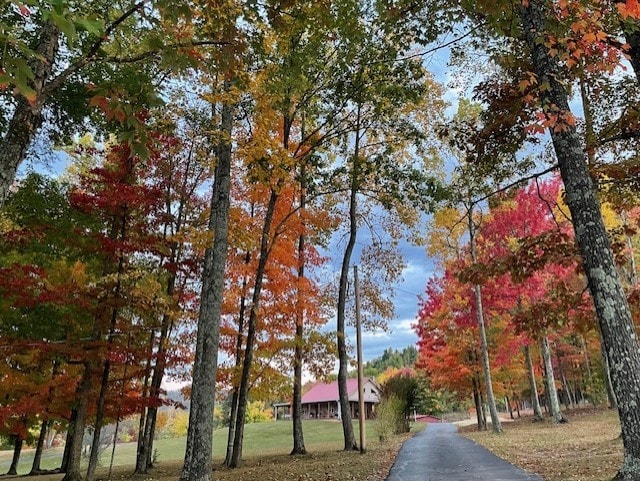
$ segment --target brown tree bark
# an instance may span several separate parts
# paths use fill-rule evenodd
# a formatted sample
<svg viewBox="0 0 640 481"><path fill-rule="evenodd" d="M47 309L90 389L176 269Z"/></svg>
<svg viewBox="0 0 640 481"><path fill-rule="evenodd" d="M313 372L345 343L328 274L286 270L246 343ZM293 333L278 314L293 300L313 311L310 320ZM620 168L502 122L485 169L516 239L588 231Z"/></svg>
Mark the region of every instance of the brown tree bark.
<svg viewBox="0 0 640 481"><path fill-rule="evenodd" d="M75 420L77 416L77 409L73 406L71 413L66 435L65 438L65 443L61 465L60 470L62 473L66 473L69 462L71 451Z"/></svg>
<svg viewBox="0 0 640 481"><path fill-rule="evenodd" d="M143 438L139 444L136 461L136 473L146 473L152 465L153 442L154 440L158 408L155 404L147 407L143 427L142 434ZM173 322L169 315L165 314L163 317L158 340L158 349L149 388L149 395L151 399L157 400L160 394L160 390L165 371L168 339ZM175 282L175 276L172 275L169 280L167 293L170 297L173 293Z"/></svg>
<svg viewBox="0 0 640 481"><path fill-rule="evenodd" d="M360 127L360 109L358 108L350 184L349 215L349 234L342 261L338 295L337 312L337 343L339 366L337 379L338 385L340 409L345 451L357 450L358 448L355 438L348 396L347 383L349 360L347 348L345 328L346 324L346 300L351 258L357 238L357 199L360 182L360 138L361 134Z"/></svg>
<svg viewBox="0 0 640 481"><path fill-rule="evenodd" d="M146 449L144 435L145 437L145 427L148 410L144 405L140 411L139 417L137 443L136 456L136 466L134 470L134 474L145 474L147 467L146 456L144 457ZM145 398L149 396L152 362L153 355L150 354L146 362L143 379L141 396ZM152 329L149 337L148 352L153 353L156 334L154 329Z"/></svg>
<svg viewBox="0 0 640 481"><path fill-rule="evenodd" d="M486 420L483 415L483 410L482 401L480 393L480 389L479 382L475 374L472 379L473 398L476 411L477 423L477 427L478 431L483 431L487 430Z"/></svg>
<svg viewBox="0 0 640 481"><path fill-rule="evenodd" d="M238 383L234 383L231 398L231 402L229 418L229 423L227 439L227 445L224 465L231 467L236 429L239 388L239 380ZM238 332L236 338L235 368L238 369L242 366L243 352L243 347L246 311L246 296L249 280L245 277L242 284L242 292L240 302L240 307L238 317ZM244 258L245 265L249 265L251 258L251 253L247 251ZM253 218L254 212L252 204L251 209L251 214Z"/></svg>
<svg viewBox="0 0 640 481"><path fill-rule="evenodd" d="M256 337L256 332L262 289L266 267L270 253L270 236L276 204L280 194L272 188L266 212L261 238L259 257L253 290L252 300L248 323L248 329L238 396L237 416L235 426L235 433L230 467L237 468L242 464L243 437L250 382L250 371L253 359Z"/></svg>
<svg viewBox="0 0 640 481"><path fill-rule="evenodd" d="M299 305L296 311L296 328L294 341L295 345L294 354L294 376L292 406L292 418L293 448L290 454L295 455L301 455L306 453L302 423L302 381L303 359L304 329L304 309ZM299 237L298 248L298 279L299 285L305 277L305 247L306 237L303 232ZM305 164L302 163L300 171L300 187L301 191L300 200L300 215L303 216L306 208L306 173ZM300 292L298 292L298 305L302 301Z"/></svg>
<svg viewBox="0 0 640 481"><path fill-rule="evenodd" d="M89 396L91 391L92 379L94 364L92 361L85 361L81 380L76 391L77 404L75 406L75 416L69 428L71 432L67 439L70 440L69 449L66 466L63 461L63 466L65 474L62 481L83 481L81 470L82 443L88 414Z"/></svg>
<svg viewBox="0 0 640 481"><path fill-rule="evenodd" d="M137 440L135 474L144 474L147 468L144 456L146 448L144 436L145 436L145 428L147 419L148 409L146 406L142 406L140 410L139 416ZM145 398L149 397L151 377L152 375L152 361L156 335L155 329L152 329L149 336L148 351L150 353L145 366L141 389L141 397Z"/></svg>
<svg viewBox="0 0 640 481"><path fill-rule="evenodd" d="M38 474L41 470L40 465L46 437L47 437L50 422L48 419L44 419L41 424L41 427L37 442L31 469L29 475L34 475Z"/></svg>
<svg viewBox="0 0 640 481"><path fill-rule="evenodd" d="M8 471L6 474L9 475L17 475L17 469L19 462L24 441L20 435L14 435L14 448L13 452L12 461Z"/></svg>

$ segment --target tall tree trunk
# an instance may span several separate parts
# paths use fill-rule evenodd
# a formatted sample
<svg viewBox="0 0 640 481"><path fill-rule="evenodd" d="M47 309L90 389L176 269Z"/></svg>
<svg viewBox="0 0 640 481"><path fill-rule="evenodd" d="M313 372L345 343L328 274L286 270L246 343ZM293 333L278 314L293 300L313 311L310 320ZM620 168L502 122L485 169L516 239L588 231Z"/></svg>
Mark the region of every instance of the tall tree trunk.
<svg viewBox="0 0 640 481"><path fill-rule="evenodd" d="M152 460L153 444L158 410L157 403L165 370L169 333L173 324L172 317L168 314L163 315L158 342L158 350L156 354L156 360L153 370L149 392L149 397L156 402L147 408L146 413L146 418L144 424L143 438L136 461L136 472L145 474L152 465ZM166 291L168 296L172 296L174 292L175 282L175 275L171 275L168 282L168 286ZM138 472L139 467L142 469Z"/></svg>
<svg viewBox="0 0 640 481"><path fill-rule="evenodd" d="M584 268L593 300L611 370L612 382L618 405L624 449L624 457L617 478L626 481L640 479L640 374L640 351L627 299L615 265L614 259L592 180L587 169L586 162L579 135L574 126L565 123L561 129L551 129L550 133L565 186L567 203L571 213L577 242L580 248ZM549 85L548 89L540 90L542 105L553 106L560 114L560 119L570 114L568 96L563 83L563 74L555 59L551 56L544 40L545 14L539 0L530 0L520 8L523 30L531 53L532 61L539 85Z"/></svg>
<svg viewBox="0 0 640 481"><path fill-rule="evenodd" d="M548 341L547 336L542 336L541 343L541 352L545 367L546 377L545 375L546 389L548 397L553 423L563 423L568 421L561 410L560 403L555 383L555 378L553 369L551 352Z"/></svg>
<svg viewBox="0 0 640 481"><path fill-rule="evenodd" d="M147 459L147 453L148 449L145 440L145 432L147 421L148 408L143 406L140 413L140 417L138 427L138 431L136 457L136 465L134 471L135 474L146 474L148 466ZM152 362L155 340L155 330L151 330L149 341L148 350L150 354L145 367L144 376L142 386L142 398L147 398L149 395Z"/></svg>
<svg viewBox="0 0 640 481"><path fill-rule="evenodd" d="M486 404L483 395L482 390L479 391L481 409L482 421L483 427L484 425L484 430L488 430L488 425L486 411Z"/></svg>
<svg viewBox="0 0 640 481"><path fill-rule="evenodd" d="M481 356L486 392L492 423L492 429L494 433L498 433L502 432L501 422L498 415L496 403L492 385L490 362L488 348L483 309L481 287L478 283L473 285L476 310L476 316L479 330L481 349ZM475 228L473 218L473 204L470 204L467 215L469 234L469 243L472 262L477 264L477 257L475 249Z"/></svg>
<svg viewBox="0 0 640 481"><path fill-rule="evenodd" d="M163 313L161 323L159 337L157 341L158 347L155 357L155 363L151 374L153 354L150 356L145 373L145 395L155 402L142 411L140 423L135 473L140 474L147 473L153 462L153 447L161 385L164 377L167 359L168 342L174 323L174 317L168 313ZM170 224L165 222L163 237L165 241L170 241L169 237L170 233L174 236L183 232L185 213L189 206L188 181L192 163L192 155L187 155L182 183L175 186L173 182L168 182L165 191L165 212L168 218L174 219ZM182 245L171 242L172 246L168 258L170 265L179 265L181 259ZM165 291L169 299L173 297L176 289L177 273L172 270L168 277ZM177 207L177 215L174 215L174 191L179 191L179 199ZM149 353L153 353L153 347L155 339L154 330L151 334Z"/></svg>
<svg viewBox="0 0 640 481"><path fill-rule="evenodd" d="M28 62L35 77L29 84L35 92L35 98L31 103L21 96L17 98L16 106L6 132L0 143L0 205L4 204L10 188L14 181L18 167L24 159L28 148L44 120L42 112L44 106L45 98L41 95L44 86L51 75L59 48L59 30L51 20L44 22L38 37L38 42L34 50L39 56Z"/></svg>
<svg viewBox="0 0 640 481"><path fill-rule="evenodd" d="M358 108L353 160L350 183L349 218L349 234L342 261L338 295L337 314L337 343L339 366L337 381L338 385L340 409L345 451L357 450L358 448L355 438L349 401L347 385L349 359L347 348L345 328L346 322L346 300L351 258L357 237L357 198L359 186L360 166L360 108Z"/></svg>
<svg viewBox="0 0 640 481"><path fill-rule="evenodd" d="M250 382L250 373L255 345L258 314L260 308L261 294L267 262L270 254L270 235L276 205L279 195L276 190L272 189L266 212L261 238L259 257L252 298L242 372L238 394L238 405L233 450L230 467L235 468L239 467L242 462L243 437Z"/></svg>
<svg viewBox="0 0 640 481"><path fill-rule="evenodd" d="M9 475L16 475L24 440L23 440L22 436L18 435L14 435L14 447L12 461L8 471L6 474Z"/></svg>
<svg viewBox="0 0 640 481"><path fill-rule="evenodd" d="M42 417L41 427L35 451L30 474L37 474L41 469L40 467L43 449L48 446L47 439L49 436L49 428L51 425L49 406L45 407L45 411L41 413ZM55 359L52 363L52 381L55 381L59 370L59 361ZM54 392L53 384L48 391L48 400L51 402Z"/></svg>
<svg viewBox="0 0 640 481"><path fill-rule="evenodd" d="M295 345L294 358L294 378L292 408L292 421L293 447L290 454L295 455L306 454L302 423L302 381L303 359L304 335L304 321L305 311L302 305L302 294L300 291L300 286L305 277L305 264L306 260L305 249L306 236L304 232L299 235L298 250L298 294L296 314L296 328L294 341ZM300 169L300 214L304 227L304 217L306 206L306 172L305 165L303 162Z"/></svg>
<svg viewBox="0 0 640 481"><path fill-rule="evenodd" d="M556 357L557 359L558 373L560 377L560 381L562 382L562 392L563 390L565 408L568 409L573 408L575 403L574 402L572 393L571 388L568 382L564 371L564 367L562 362L562 358L556 343L555 342Z"/></svg>
<svg viewBox="0 0 640 481"><path fill-rule="evenodd" d="M108 324L107 352L102 367L101 385L96 410L96 418L94 426L94 432L87 475L89 480L93 479L98 460L100 432L102 427L110 369L109 354L113 344L118 314L117 306L113 308L106 307L95 314L93 323L92 340L96 342L101 340L104 333L105 325ZM78 405L68 465L63 481L77 481L82 479L80 472L80 463L82 451L82 444L87 420L89 400L92 388L92 381L93 375L98 369L99 359L95 359L90 356L85 362L82 377L77 390ZM108 236L111 240L126 240L127 224L129 209L125 202L120 205L121 212L113 218ZM124 253L119 253L118 262L115 269L111 260L106 260L103 270L105 275L117 273L117 281L114 290L114 298L118 299L121 293L122 283L122 275L124 271ZM123 180L130 183L134 165L133 159L130 155L127 159L127 172ZM99 306L107 305L104 298Z"/></svg>
<svg viewBox="0 0 640 481"><path fill-rule="evenodd" d="M87 471L87 481L93 481L95 474L95 470L99 462L100 446L100 441L101 433L104 421L104 411L108 390L109 380L111 368L110 355L113 348L114 338L116 331L119 309L115 306L110 313L109 329L107 345L107 350L104 363L99 394L96 409L96 416L90 456ZM120 299L122 288L122 277L124 270L124 254L120 253L118 257L117 276L113 297L117 305L117 300ZM125 242L127 239L127 231L129 208L126 203L121 206L122 211L121 213L118 237L120 241ZM133 168L133 161L129 158L129 169Z"/></svg>
<svg viewBox="0 0 640 481"><path fill-rule="evenodd" d="M527 343L524 348L524 352L526 361L531 393L531 398L534 416L533 422L543 421L543 417L539 399L535 374L531 357L530 347Z"/></svg>
<svg viewBox="0 0 640 481"><path fill-rule="evenodd" d="M231 397L231 401L229 415L229 423L227 437L227 444L224 465L228 467L233 467L231 466L233 455L233 449L236 433L236 428L238 407L239 385L233 386ZM241 364L241 360L236 362L236 367L240 368Z"/></svg>
<svg viewBox="0 0 640 481"><path fill-rule="evenodd" d="M233 385L231 400L226 454L224 464L229 467L231 466L236 429L239 391L239 378ZM242 287L242 296L240 302L240 308L238 318L238 333L236 339L236 343L235 366L236 370L241 367L243 355L242 347L243 347L245 317L246 311L246 296L248 285L248 279L244 277ZM251 258L251 252L246 252L244 261L245 265L249 265ZM253 205L251 211L253 216Z"/></svg>
<svg viewBox="0 0 640 481"><path fill-rule="evenodd" d="M107 360L104 362L98 399L96 410L96 416L93 433L91 448L87 470L87 481L93 481L95 475L95 471L99 463L100 445L102 428L104 423L104 410L106 402L111 365L109 359L110 354L108 351L106 356Z"/></svg>
<svg viewBox="0 0 640 481"><path fill-rule="evenodd" d="M231 394L231 405L229 411L229 430L227 434L227 452L225 456L224 464L227 466L231 466L231 460L233 457L233 445L236 435L236 423L238 419L238 396L240 388L240 379L238 379L237 384L234 384L232 393ZM240 314L238 317L238 335L236 339L236 359L235 363L236 369L241 366L243 357L242 354L242 345L244 326L245 299L244 296L240 302Z"/></svg>
<svg viewBox="0 0 640 481"><path fill-rule="evenodd" d="M74 430L75 420L77 416L77 410L74 406L71 411L69 422L65 439L65 444L61 464L60 471L66 474L70 456L71 453L72 441Z"/></svg>
<svg viewBox="0 0 640 481"><path fill-rule="evenodd" d="M480 393L480 387L479 382L475 374L472 378L473 399L476 411L477 423L477 427L478 431L483 431L487 429L486 420L483 415L483 410L482 401Z"/></svg>
<svg viewBox="0 0 640 481"><path fill-rule="evenodd" d="M213 244L206 249L202 277L201 300L197 332L196 350L193 373L191 405L184 465L180 477L180 481L212 481L213 416L215 402L215 383L217 371L220 319L224 292L224 280L227 255L230 195L231 152L232 148L231 140L234 106L226 102L222 107L221 130L225 135L217 150L217 161L211 203L211 210L208 230L213 233ZM231 82L225 80L225 91L231 90Z"/></svg>
<svg viewBox="0 0 640 481"><path fill-rule="evenodd" d="M87 422L89 398L91 390L93 369L94 365L93 361L89 360L84 363L84 367L82 377L77 389L76 394L77 403L75 407L75 417L73 421L70 425L71 435L68 460L64 470L65 474L62 481L82 481L83 477L81 473L81 464L82 447L85 427Z"/></svg>
<svg viewBox="0 0 640 481"><path fill-rule="evenodd" d="M41 464L42 453L45 445L45 440L47 436L50 423L50 420L44 419L41 424L41 427L35 451L31 469L29 475L34 475L38 474L41 470L40 464Z"/></svg>

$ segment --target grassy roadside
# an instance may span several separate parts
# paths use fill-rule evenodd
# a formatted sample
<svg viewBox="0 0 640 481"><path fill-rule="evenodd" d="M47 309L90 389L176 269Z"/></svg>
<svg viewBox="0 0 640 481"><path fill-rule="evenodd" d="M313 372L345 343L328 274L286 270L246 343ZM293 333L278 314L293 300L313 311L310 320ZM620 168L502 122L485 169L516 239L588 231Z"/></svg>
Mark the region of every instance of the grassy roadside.
<svg viewBox="0 0 640 481"><path fill-rule="evenodd" d="M291 424L287 422L278 422L250 424L245 427L244 465L241 469L231 470L221 467L226 441L226 430L217 430L214 435L214 459L216 467L215 480L220 481L240 481L250 479L265 481L384 481L401 445L411 435L395 437L384 443L379 442L376 435L374 422L367 422L367 452L363 454L342 451L342 428L339 422L318 420L304 422L305 444L310 455L293 457L288 454L291 448ZM157 440L155 446L158 451L158 466L145 476L132 476L136 447L134 443L121 444L117 446L112 479L135 479L147 481L177 481L182 467L185 444L185 438ZM58 466L61 454L58 450L47 450L47 464L42 467L48 469ZM21 481L60 481L62 474L32 477L20 476ZM20 464L19 473L27 473L31 465L32 451L25 451ZM0 452L0 473L6 472L11 460L11 451ZM98 470L98 479L106 479L110 450L102 458L103 467ZM424 429L424 425L414 425L414 432ZM358 438L358 426L355 422L356 438Z"/></svg>
<svg viewBox="0 0 640 481"><path fill-rule="evenodd" d="M619 438L620 428L616 411L604 409L580 409L566 412L570 423L555 425L548 421L541 423L532 423L530 417L524 417L516 421L503 423L504 433L497 435L487 432L476 432L474 425L459 429L461 434L486 447L499 456L528 471L537 473L546 481L566 481L570 480L589 481L601 481L613 479L622 461L622 442Z"/></svg>

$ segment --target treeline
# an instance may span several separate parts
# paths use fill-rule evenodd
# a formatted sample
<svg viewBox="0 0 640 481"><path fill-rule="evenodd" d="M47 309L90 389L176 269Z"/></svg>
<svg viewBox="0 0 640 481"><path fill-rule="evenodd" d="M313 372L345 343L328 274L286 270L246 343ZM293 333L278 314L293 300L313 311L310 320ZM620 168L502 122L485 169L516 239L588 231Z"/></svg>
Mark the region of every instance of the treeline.
<svg viewBox="0 0 640 481"><path fill-rule="evenodd" d="M483 369L478 319L482 316L486 331L493 401L511 412L524 405L532 409L536 419L543 420L542 405L552 415L555 422L565 422L560 403L568 409L587 403L596 406L607 403L615 407L608 365L601 349L601 340L594 311L587 294L562 196L561 185L557 178L534 183L502 194L484 213L476 212L473 221L477 226L474 239L477 254L475 264L469 256L470 245L464 229L453 230L462 213L454 209L444 210L435 218L431 248L439 256L441 272L430 280L420 307L416 329L420 337L418 365L427 371L434 386L456 392L461 398L473 399L479 429L487 429L487 414L484 407L490 401ZM618 260L621 270L632 266L631 236L619 230L623 217L635 218L635 213L623 215L611 204L607 204L609 228L619 242ZM472 286L480 286L480 305L473 291ZM627 282L627 288L631 293L635 287ZM447 245L441 242L447 236Z"/></svg>
<svg viewBox="0 0 640 481"><path fill-rule="evenodd" d="M392 348L386 348L381 356L365 363L364 371L365 375L375 377L381 374L389 368L394 368L399 369L405 367L413 367L417 358L417 349L413 346L407 346L400 351Z"/></svg>
<svg viewBox="0 0 640 481"><path fill-rule="evenodd" d="M216 398L228 400L227 466L241 464L244 423L254 403L291 396L298 407L303 368L320 378L340 359L340 384L345 385L350 355L344 333L354 314L349 288L352 263L360 266L364 328L377 329L394 316L388 287L400 277L404 263L397 242L419 226L420 212L441 193L431 152L435 122L444 113L441 89L418 59L396 63L388 59L403 56L420 29L368 2L344 2L254 5L240 2L207 3L151 1L121 3L15 0L0 6L0 42L4 56L0 73L1 117L0 164L1 239L0 246L0 347L4 355L0 431L12 441L15 455L10 472L16 471L23 443L37 430L44 441L51 430L67 433L61 468L65 481L94 478L103 441L112 424L133 415L138 417L136 473L150 469L159 408L167 403L162 380L193 380L184 393L190 397L190 418L183 479L209 478L211 474L211 444ZM15 181L18 167L26 160L62 155L68 167L61 175L27 174ZM334 240L342 272L332 283L323 278L329 260L323 253ZM345 446L356 445L348 409L343 407ZM299 414L295 416L294 453L305 453ZM81 464L84 436L91 433L93 440L87 472ZM335 314L339 320L331 329L322 328ZM30 471L40 472L38 454ZM39 454L45 443L34 442Z"/></svg>
<svg viewBox="0 0 640 481"><path fill-rule="evenodd" d="M356 448L345 386L351 359L345 329L353 320L351 266L359 265L362 323L373 330L394 316L388 290L403 274L400 240L425 241L423 214L448 204L454 218L439 240L451 253L443 257L444 280L433 282L423 302L420 329L436 353L451 329L455 345L442 360L454 378L471 376L471 393L485 393L495 428L500 429L494 399L512 372L493 386L492 371L508 364L497 359L494 345L498 330L509 347L497 355L516 360L519 347L541 345L548 378L556 367L547 347L573 346L585 362L561 353L566 391L589 393L598 375L578 376L568 366L591 366L600 334L620 415L625 453L619 479L636 480L640 464L640 352L634 330L635 282L629 291L620 276L629 267L616 257L627 238L608 234L599 201L614 204L622 233L636 227L638 49L636 32L640 9L635 0L491 2L391 1L266 2L141 0L133 3L61 0L11 0L0 5L0 117L0 201L2 205L0 259L0 346L4 354L0 426L14 441L16 460L30 427L67 429L64 481L82 480L80 458L85 427L92 424L96 448L103 425L129 414L140 413L137 473L148 470L164 374L190 378L190 419L182 480L210 479L215 397L231 397L227 466L241 464L243 432L249 402L291 391L293 402L293 454L305 454L300 407L302 368L321 376L337 361L345 451ZM513 221L493 237L478 220L481 212L527 201L523 195L495 198L495 191L559 170L565 207L541 237L531 237L538 225ZM460 100L457 114L448 117L443 89L426 70L423 60L443 39L453 50L450 73L458 92L472 94L475 102ZM23 161L50 155L62 145L71 167L57 179L34 175L13 182ZM94 479L98 448L92 449L87 477ZM581 294L587 285L593 301L593 316ZM582 103L583 119L570 110L573 99ZM553 198L540 194L550 212ZM552 144L539 146L547 131ZM534 182L534 194L548 188ZM518 330L504 327L518 318ZM334 318L335 329L320 328ZM430 355L419 359L429 370Z"/></svg>

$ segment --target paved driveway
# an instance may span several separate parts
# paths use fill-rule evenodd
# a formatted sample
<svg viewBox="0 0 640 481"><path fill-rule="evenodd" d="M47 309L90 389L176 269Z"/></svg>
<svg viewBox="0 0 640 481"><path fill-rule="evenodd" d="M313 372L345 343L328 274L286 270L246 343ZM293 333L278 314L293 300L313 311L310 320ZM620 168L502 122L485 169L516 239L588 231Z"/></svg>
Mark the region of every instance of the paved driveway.
<svg viewBox="0 0 640 481"><path fill-rule="evenodd" d="M524 471L503 460L472 441L457 434L457 428L452 424L445 423L441 424L429 424L426 430L416 435L405 443L401 449L386 481L543 481L539 476Z"/></svg>

